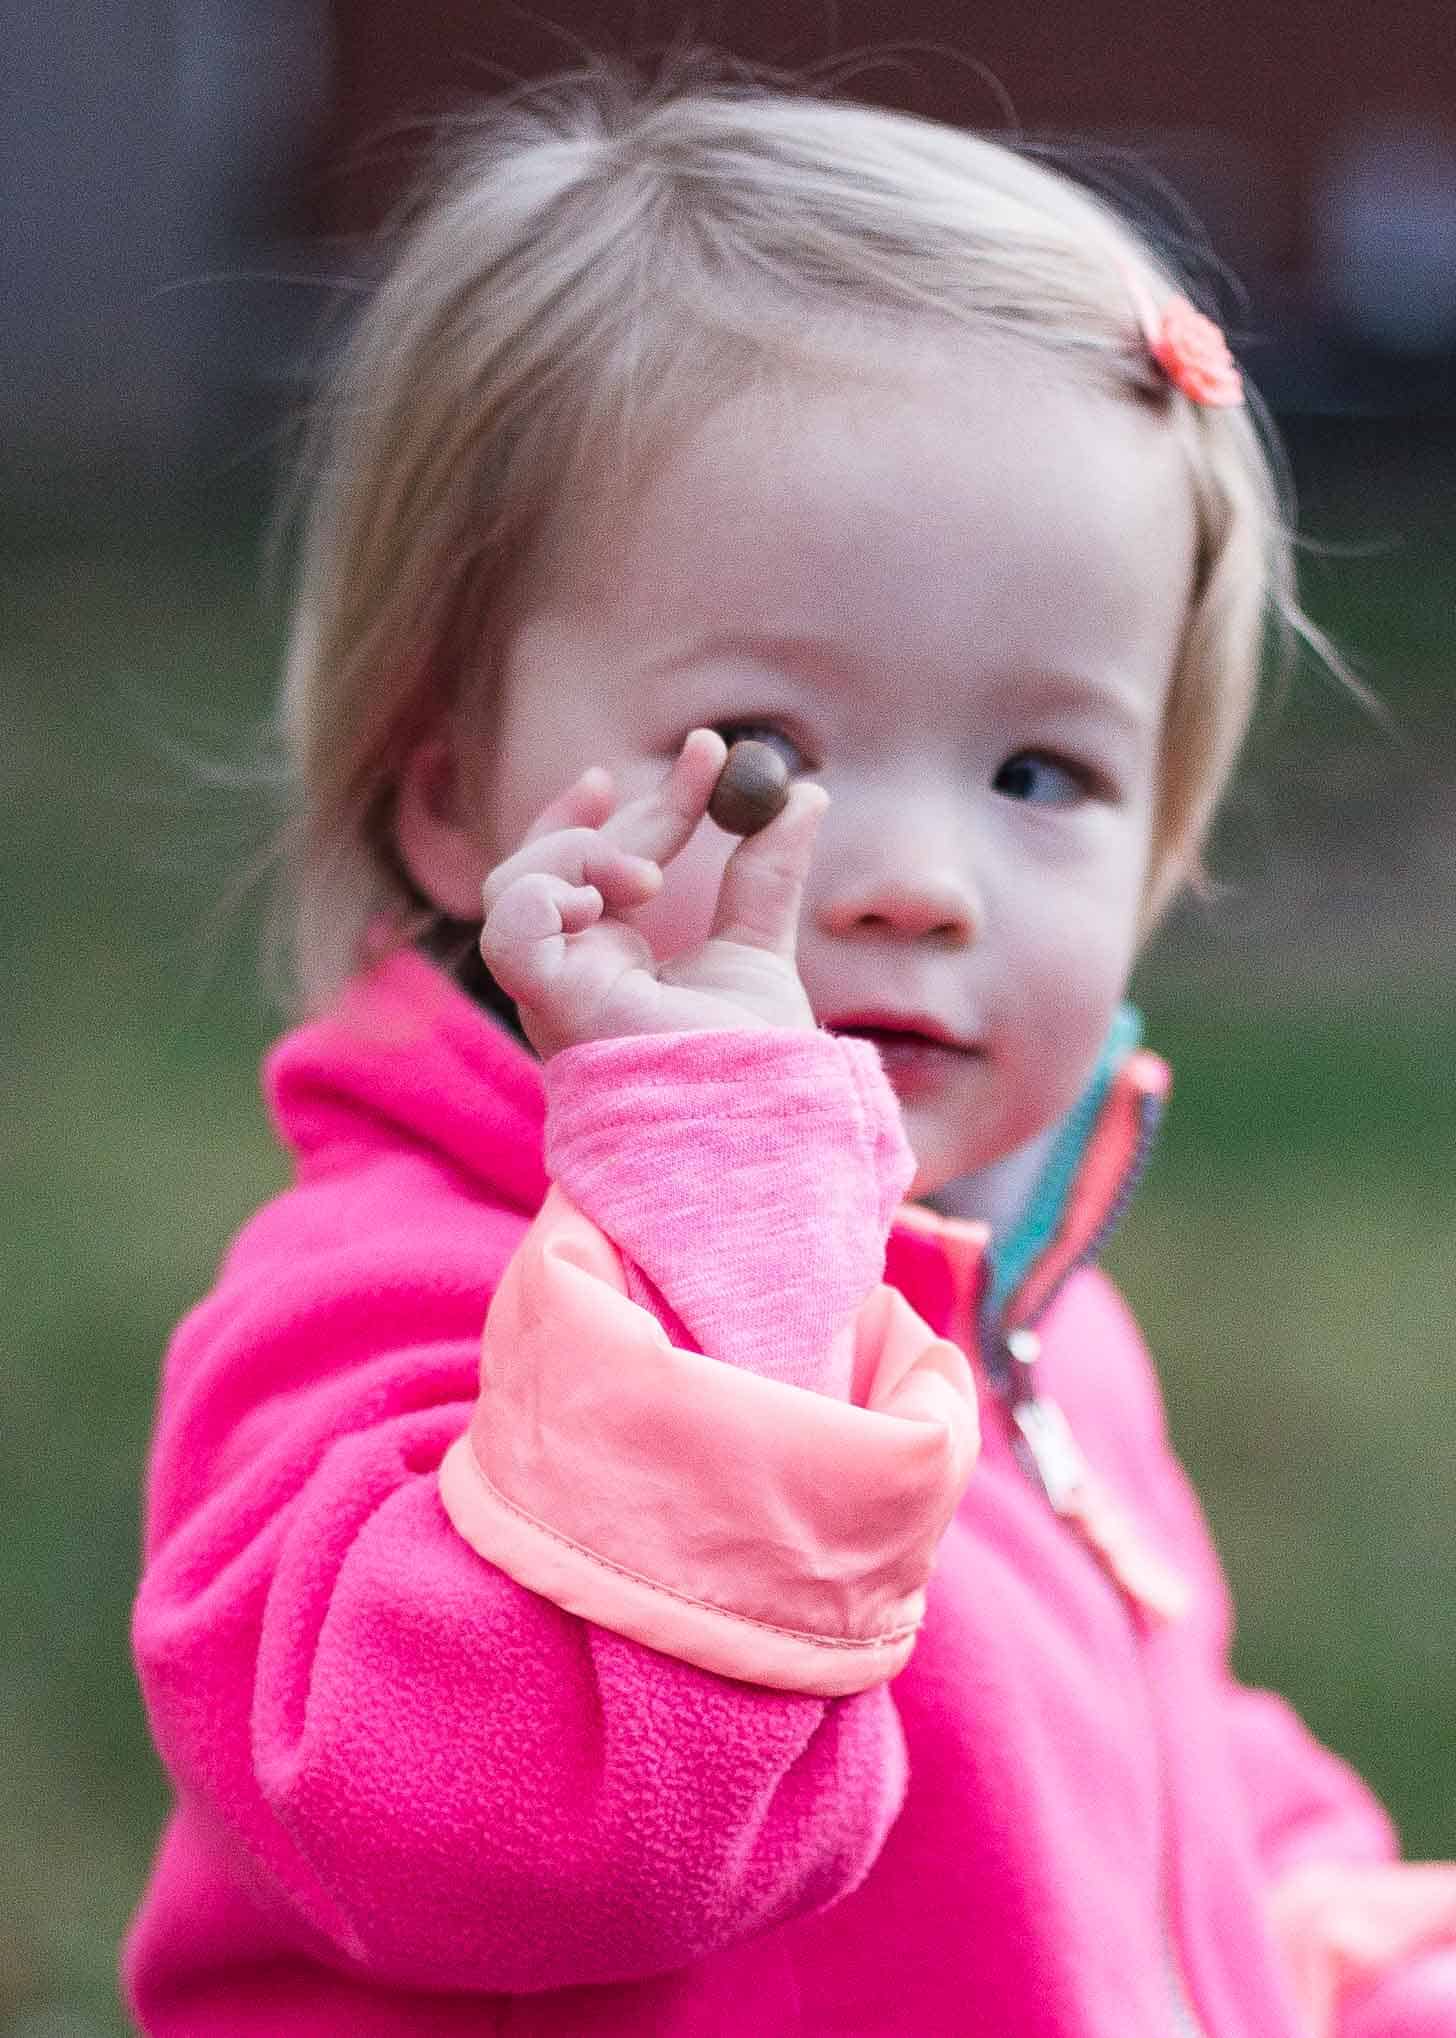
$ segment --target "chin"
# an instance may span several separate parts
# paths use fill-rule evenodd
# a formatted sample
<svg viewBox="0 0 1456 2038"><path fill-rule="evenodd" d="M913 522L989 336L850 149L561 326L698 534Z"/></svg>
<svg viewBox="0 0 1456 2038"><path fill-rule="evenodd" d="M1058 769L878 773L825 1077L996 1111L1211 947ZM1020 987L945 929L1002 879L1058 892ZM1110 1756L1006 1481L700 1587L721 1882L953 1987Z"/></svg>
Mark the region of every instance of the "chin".
<svg viewBox="0 0 1456 2038"><path fill-rule="evenodd" d="M907 1125L906 1130L916 1161L916 1172L906 1195L907 1200L922 1201L939 1193L955 1182L977 1173L987 1164L979 1154L953 1156L921 1147L914 1137L914 1127Z"/></svg>
<svg viewBox="0 0 1456 2038"><path fill-rule="evenodd" d="M1039 1116L1026 1125L1014 1124L988 1128L988 1136L972 1142L947 1138L944 1124L918 1125L913 1109L901 1109L904 1128L916 1161L916 1172L907 1195L910 1200L942 1199L938 1206L947 1214L990 1222L998 1230L1016 1217L1040 1174L1058 1121Z"/></svg>
<svg viewBox="0 0 1456 2038"><path fill-rule="evenodd" d="M984 1111L969 1101L963 1110L947 1111L942 1099L922 1100L899 1098L902 1126L916 1162L916 1174L912 1193L917 1196L931 1192L966 1174L976 1172L990 1164L1005 1147L996 1137L1000 1127L983 1128ZM973 1125L981 1136L967 1136Z"/></svg>

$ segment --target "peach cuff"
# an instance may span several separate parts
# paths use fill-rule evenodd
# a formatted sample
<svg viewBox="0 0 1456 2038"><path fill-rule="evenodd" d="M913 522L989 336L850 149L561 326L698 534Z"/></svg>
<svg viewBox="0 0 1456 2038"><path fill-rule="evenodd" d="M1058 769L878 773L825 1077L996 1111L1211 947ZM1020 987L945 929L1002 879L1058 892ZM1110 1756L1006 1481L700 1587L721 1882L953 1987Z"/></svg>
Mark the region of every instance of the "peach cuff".
<svg viewBox="0 0 1456 2038"><path fill-rule="evenodd" d="M1284 1952L1298 2002L1314 2038L1334 2038L1343 2001L1354 1991L1374 1983L1404 1961L1443 1946L1456 1946L1456 1863L1339 1864L1308 1862L1290 1871L1274 1889L1270 1910L1276 1939Z"/></svg>
<svg viewBox="0 0 1456 2038"><path fill-rule="evenodd" d="M853 1401L841 1401L674 1346L653 1314L629 1299L623 1260L609 1239L554 1186L494 1296L482 1340L481 1393L468 1429L448 1450L440 1469L440 1495L454 1527L481 1556L565 1610L717 1674L827 1698L857 1692L895 1676L912 1651L939 1540L965 1489L979 1444L975 1396L966 1356L931 1331L895 1288L879 1284L851 1323Z"/></svg>

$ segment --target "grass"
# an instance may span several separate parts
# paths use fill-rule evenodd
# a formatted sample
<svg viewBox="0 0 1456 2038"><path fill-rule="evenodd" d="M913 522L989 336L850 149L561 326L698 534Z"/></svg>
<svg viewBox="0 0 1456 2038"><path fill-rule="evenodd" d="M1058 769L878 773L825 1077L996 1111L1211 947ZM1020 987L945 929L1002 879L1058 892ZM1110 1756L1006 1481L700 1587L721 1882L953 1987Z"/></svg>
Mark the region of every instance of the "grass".
<svg viewBox="0 0 1456 2038"><path fill-rule="evenodd" d="M202 790L168 744L225 754L267 700L279 634L257 611L254 531L247 519L62 546L7 561L7 694L15 713L6 794L18 859L7 879L5 1144L16 1216L0 1238L0 1277L9 1296L1 1602L10 1643L0 1673L0 2031L109 2038L123 2029L113 1992L115 1941L142 1880L165 1797L131 1682L125 1630L135 1574L140 1488L158 1356L172 1322L203 1289L229 1233L282 1176L256 1097L256 1060L273 1027L250 965L255 915L221 936L198 935L258 837L240 800ZM1277 941L1206 970L1194 922L1143 973L1150 1039L1173 1059L1178 1080L1162 1152L1112 1258L1163 1366L1174 1433L1198 1481L1237 1589L1241 1673L1280 1686L1379 1787L1415 1852L1456 1852L1445 1700L1456 1661L1449 1546L1453 1507L1449 1375L1456 1195L1450 1172L1456 1019L1421 951L1362 965L1362 929L1352 925L1336 997L1317 969L1291 972ZM1448 695L1451 531L1311 583L1322 613L1429 746ZM1349 815L1319 816L1328 757L1380 741L1358 715L1315 688L1292 711L1264 783L1291 788L1281 842L1301 854L1337 839ZM1331 516L1358 519L1359 472L1331 484Z"/></svg>

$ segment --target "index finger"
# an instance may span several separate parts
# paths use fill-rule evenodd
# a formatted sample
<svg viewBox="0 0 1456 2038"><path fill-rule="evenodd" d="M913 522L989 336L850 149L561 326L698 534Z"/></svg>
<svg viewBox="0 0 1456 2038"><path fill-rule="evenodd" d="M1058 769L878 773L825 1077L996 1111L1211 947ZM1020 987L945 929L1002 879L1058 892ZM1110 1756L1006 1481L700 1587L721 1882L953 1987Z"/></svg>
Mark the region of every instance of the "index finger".
<svg viewBox="0 0 1456 2038"><path fill-rule="evenodd" d="M615 846L659 863L667 862L687 844L704 816L727 757L727 746L718 732L704 726L690 732L664 781L653 792L623 806L602 825L600 833Z"/></svg>
<svg viewBox="0 0 1456 2038"><path fill-rule="evenodd" d="M601 765L592 765L541 810L522 838L522 846L547 834L576 827L598 828L613 810L614 798L611 774Z"/></svg>

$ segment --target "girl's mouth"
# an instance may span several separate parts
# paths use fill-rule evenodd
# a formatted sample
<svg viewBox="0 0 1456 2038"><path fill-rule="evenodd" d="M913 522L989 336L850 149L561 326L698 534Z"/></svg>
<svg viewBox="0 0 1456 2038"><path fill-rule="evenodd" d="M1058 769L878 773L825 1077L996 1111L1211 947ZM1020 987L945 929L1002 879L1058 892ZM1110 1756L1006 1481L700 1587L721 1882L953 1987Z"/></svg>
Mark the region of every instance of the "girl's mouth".
<svg viewBox="0 0 1456 2038"><path fill-rule="evenodd" d="M836 1034L865 1039L876 1047L889 1080L903 1102L930 1092L960 1073L981 1051L973 1045L960 1043L939 1022L919 1016L893 1019L878 1016L831 1021L826 1029Z"/></svg>

